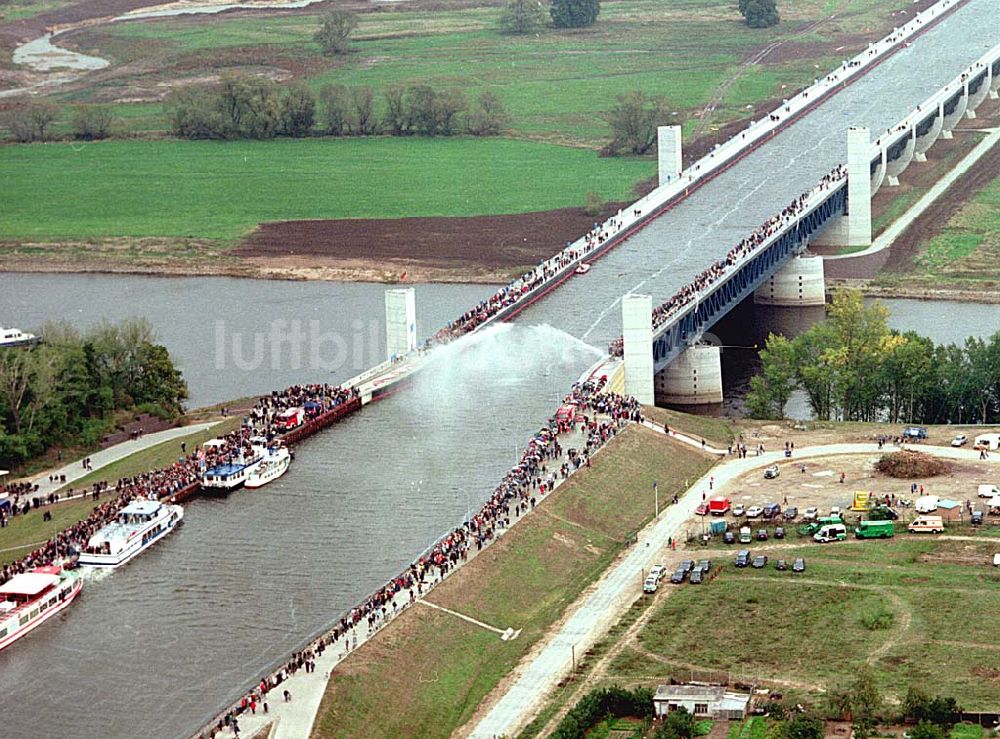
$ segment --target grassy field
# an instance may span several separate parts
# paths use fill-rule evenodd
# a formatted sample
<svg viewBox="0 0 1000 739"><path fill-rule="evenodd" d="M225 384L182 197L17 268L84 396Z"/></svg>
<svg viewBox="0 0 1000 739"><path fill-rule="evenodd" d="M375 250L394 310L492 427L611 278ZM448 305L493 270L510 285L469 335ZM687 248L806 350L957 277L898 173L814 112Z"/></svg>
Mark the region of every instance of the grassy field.
<svg viewBox="0 0 1000 739"><path fill-rule="evenodd" d="M162 60L156 75L181 77L186 70L228 67L240 62L291 70L315 88L327 82L371 86L378 92L393 84L426 83L441 87L461 87L471 98L487 88L497 93L513 112L515 135L596 147L608 136L602 115L616 95L630 88L666 96L681 114L704 105L724 80L736 74L743 59L771 40L793 40L803 48L743 73L719 100L714 120L722 123L745 116L745 105L781 95L783 85L793 89L812 82L817 70L836 67L843 53L834 51L841 38L888 26L890 12L908 6L906 0L802 0L782 8L784 24L764 32L746 29L730 0L691 0L663 3L652 0L629 0L604 5L597 25L578 31L547 31L535 37L507 37L494 31L499 7L480 7L420 11L398 8L360 15L349 56L341 59L325 59L311 37L319 23L317 14L248 18L175 19L129 23L75 33L73 40L83 50L130 62L153 54ZM90 94L99 98L121 97L121 86L145 84L141 76L106 81ZM836 12L836 18L805 34L804 25Z"/></svg>
<svg viewBox="0 0 1000 739"><path fill-rule="evenodd" d="M818 691L849 683L856 665L867 661L873 666L886 696L899 698L912 683L955 698L968 710L988 710L994 703L1000 681L995 658L1000 626L987 619L969 620L969 614L993 613L1000 605L1000 577L989 563L996 547L986 542L934 540L902 536L887 542L846 542L828 546L809 545L771 551L772 564L764 570L736 570L728 555L720 562L720 576L706 586L675 588L658 606L633 642L622 645L605 677L607 682L656 684L672 676L685 677L691 669L729 671L778 685L794 700L820 702ZM803 576L773 570L773 561L777 558L806 557L807 569ZM872 616L887 614L883 628L876 628Z"/></svg>
<svg viewBox="0 0 1000 739"><path fill-rule="evenodd" d="M0 565L18 559L39 544L44 542L60 531L85 518L96 505L107 500L105 495L102 501L83 499L57 504L47 508L52 514L52 521L44 522L41 510L32 511L26 516L18 516L11 519L7 527L0 529ZM191 448L221 433L228 432L238 426L240 418L233 418L210 430L198 432L165 442L136 453L124 459L92 472L64 489L72 488L77 491L95 482L106 480L112 483L123 477L130 477L143 472L168 466L180 457L180 446L183 441Z"/></svg>
<svg viewBox="0 0 1000 739"><path fill-rule="evenodd" d="M33 239L158 236L235 239L263 221L312 218L454 216L526 212L581 205L586 191L598 191L608 198L625 198L634 182L653 173L654 163L635 159L602 159L591 151L505 139L409 139L375 138L255 141L251 142L111 141L87 145L53 144L0 147L0 167L5 173L5 210L0 226L0 238Z"/></svg>
<svg viewBox="0 0 1000 739"><path fill-rule="evenodd" d="M496 635L446 614L418 604L390 624L379 636L348 658L335 672L327 689L314 732L314 737L408 736L443 737L468 720L483 697L497 684L587 586L599 576L623 548L625 534L638 529L652 517L649 502L651 479L670 487L685 478L694 479L710 467L709 458L640 428L633 428L611 443L595 460L593 467L578 474L503 538L433 591L428 600L493 625L523 629L517 639L502 643Z"/></svg>
<svg viewBox="0 0 1000 739"><path fill-rule="evenodd" d="M736 437L738 431L730 421L724 418L717 418L706 416L701 416L653 406L645 406L642 411L650 420L696 438L705 440L708 444L718 448L725 449Z"/></svg>

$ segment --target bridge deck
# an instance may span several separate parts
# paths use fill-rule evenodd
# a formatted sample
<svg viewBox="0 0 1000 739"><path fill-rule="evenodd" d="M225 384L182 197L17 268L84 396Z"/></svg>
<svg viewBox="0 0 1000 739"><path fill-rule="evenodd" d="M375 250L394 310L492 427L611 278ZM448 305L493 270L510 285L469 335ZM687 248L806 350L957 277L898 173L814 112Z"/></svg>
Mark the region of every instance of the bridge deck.
<svg viewBox="0 0 1000 739"><path fill-rule="evenodd" d="M851 125L868 126L877 138L1000 40L994 23L984 21L993 17L995 0L973 0L947 21L924 35L766 143L595 263L587 275L575 277L549 296L527 309L518 320L554 326L602 348L621 332L620 297L629 291L653 294L655 303L666 299L730 249L747 234L797 196L815 186L822 176L846 159L846 128Z"/></svg>

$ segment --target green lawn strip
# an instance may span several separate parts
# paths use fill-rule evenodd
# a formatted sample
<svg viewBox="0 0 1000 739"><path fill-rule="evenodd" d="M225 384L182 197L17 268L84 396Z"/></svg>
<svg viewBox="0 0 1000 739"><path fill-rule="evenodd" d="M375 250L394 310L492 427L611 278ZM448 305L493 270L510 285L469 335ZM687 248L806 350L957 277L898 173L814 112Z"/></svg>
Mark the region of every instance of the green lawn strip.
<svg viewBox="0 0 1000 739"><path fill-rule="evenodd" d="M950 733L950 739L982 739L983 733L983 727L975 724L961 723L954 726Z"/></svg>
<svg viewBox="0 0 1000 739"><path fill-rule="evenodd" d="M462 623L418 605L388 627L384 634L353 656L336 672L327 689L314 735L319 737L392 735L447 736L466 721L485 696L592 582L602 574L626 545L618 538L624 531L633 531L653 515L649 506L636 506L634 502L648 496L650 475L661 475L665 486L671 484L668 457L702 456L696 451L684 449L644 429L634 427L611 442L596 458L591 469L581 471L527 518L466 566L457 571L428 596L429 601L500 628L522 629L514 641L503 642L494 634ZM617 502L615 516L591 522L594 511L578 501L594 496ZM645 461L646 468L618 478L612 474L628 455ZM374 728L363 705L386 705L396 706Z"/></svg>
<svg viewBox="0 0 1000 739"><path fill-rule="evenodd" d="M35 545L46 540L80 520L86 518L94 507L107 500L109 496L103 495L101 501L82 499L57 504L41 509L33 510L26 515L19 515L9 520L7 527L0 529L0 550L11 550L0 552L0 565L19 559ZM99 469L63 488L61 493L72 487L76 492L97 481L107 480L112 484L120 478L133 476L143 472L168 466L180 457L180 444L186 441L189 451L196 445L238 426L241 419L231 418L215 428L198 432L166 441ZM47 522L42 520L44 509L52 512L52 520Z"/></svg>
<svg viewBox="0 0 1000 739"><path fill-rule="evenodd" d="M658 407L644 406L643 411L644 415L654 422L667 425L671 430L675 430L698 439L705 439L708 444L717 448L725 449L735 438L738 431L727 419L695 415Z"/></svg>
<svg viewBox="0 0 1000 739"><path fill-rule="evenodd" d="M0 146L0 168L4 169L8 196L0 237L34 239L138 236L236 238L263 221L310 218L388 218L412 216L463 216L526 212L581 205L588 190L600 191L606 198L626 199L633 183L652 173L655 163L646 160L600 158L595 152L507 139L406 139L384 137L363 139L320 139L231 142L143 141L111 141L86 145L57 144Z"/></svg>

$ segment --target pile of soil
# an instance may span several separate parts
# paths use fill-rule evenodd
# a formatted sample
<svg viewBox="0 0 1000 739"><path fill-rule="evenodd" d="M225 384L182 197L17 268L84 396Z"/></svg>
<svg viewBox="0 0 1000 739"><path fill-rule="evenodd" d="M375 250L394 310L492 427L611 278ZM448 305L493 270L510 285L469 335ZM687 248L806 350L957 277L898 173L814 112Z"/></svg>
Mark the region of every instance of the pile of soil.
<svg viewBox="0 0 1000 739"><path fill-rule="evenodd" d="M879 472L890 477L898 479L919 479L933 477L946 474L950 471L949 463L925 453L909 450L904 450L885 455L876 462L875 469Z"/></svg>

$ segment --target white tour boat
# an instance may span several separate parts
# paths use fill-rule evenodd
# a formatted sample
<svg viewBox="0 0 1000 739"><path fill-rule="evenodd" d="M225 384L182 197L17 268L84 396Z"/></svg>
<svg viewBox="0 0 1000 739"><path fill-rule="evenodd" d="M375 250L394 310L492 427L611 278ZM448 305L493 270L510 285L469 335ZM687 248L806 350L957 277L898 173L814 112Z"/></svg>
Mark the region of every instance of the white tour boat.
<svg viewBox="0 0 1000 739"><path fill-rule="evenodd" d="M139 499L131 502L120 511L115 521L103 527L91 537L79 558L79 565L114 568L124 564L176 528L183 518L183 509L181 505L163 503L155 500Z"/></svg>
<svg viewBox="0 0 1000 739"><path fill-rule="evenodd" d="M590 265L586 263L581 263L575 268L575 273L581 275L586 274L590 269Z"/></svg>
<svg viewBox="0 0 1000 739"><path fill-rule="evenodd" d="M291 457L289 449L285 447L273 447L268 449L264 461L246 476L245 487L249 489L259 488L280 477L285 473L290 465Z"/></svg>
<svg viewBox="0 0 1000 739"><path fill-rule="evenodd" d="M0 348L31 345L39 341L38 337L33 334L24 332L15 328L6 328L0 327Z"/></svg>
<svg viewBox="0 0 1000 739"><path fill-rule="evenodd" d="M254 437L250 439L250 452L238 454L228 463L215 466L206 470L203 475L202 484L203 488L226 492L244 485L248 478L263 462L267 453L267 443L265 438Z"/></svg>
<svg viewBox="0 0 1000 739"><path fill-rule="evenodd" d="M60 566L47 566L36 568L25 573L16 575L0 587L0 651L70 605L81 591L83 582L77 574L63 571Z"/></svg>

